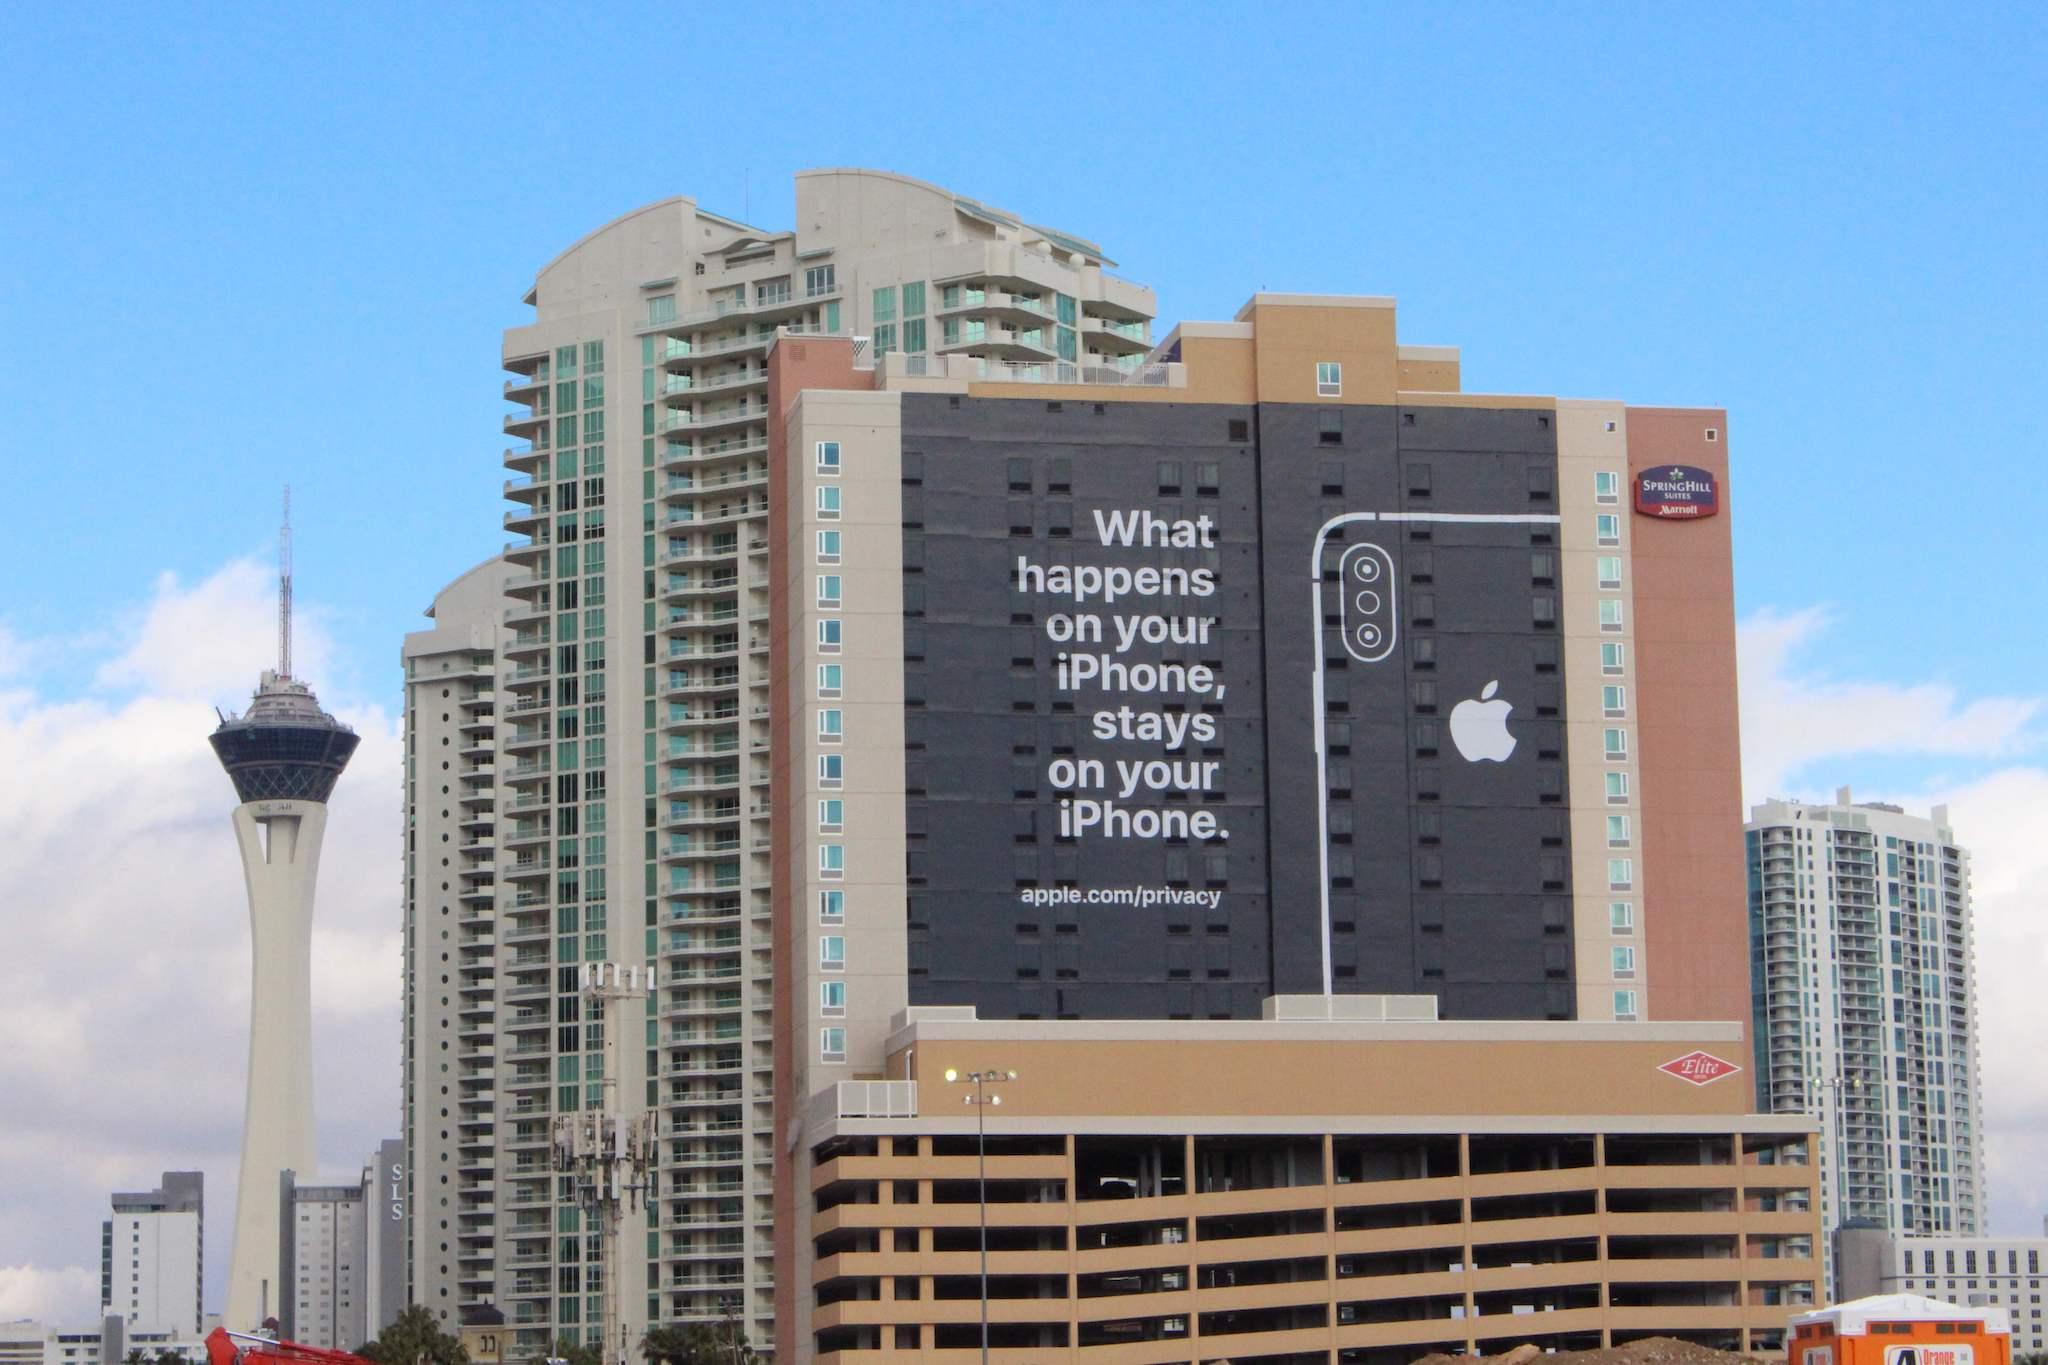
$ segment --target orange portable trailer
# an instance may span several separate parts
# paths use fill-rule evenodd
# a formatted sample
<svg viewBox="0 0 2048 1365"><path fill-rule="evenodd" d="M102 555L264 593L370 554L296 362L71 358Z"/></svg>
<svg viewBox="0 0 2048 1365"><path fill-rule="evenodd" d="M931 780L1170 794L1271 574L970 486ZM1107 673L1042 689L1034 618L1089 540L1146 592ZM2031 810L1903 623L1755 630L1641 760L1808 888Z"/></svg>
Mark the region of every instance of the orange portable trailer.
<svg viewBox="0 0 2048 1365"><path fill-rule="evenodd" d="M1994 1306L1970 1308L1915 1295L1884 1295L1859 1299L1793 1317L1787 1339L1787 1365L2011 1365L2010 1322L2005 1308Z"/></svg>

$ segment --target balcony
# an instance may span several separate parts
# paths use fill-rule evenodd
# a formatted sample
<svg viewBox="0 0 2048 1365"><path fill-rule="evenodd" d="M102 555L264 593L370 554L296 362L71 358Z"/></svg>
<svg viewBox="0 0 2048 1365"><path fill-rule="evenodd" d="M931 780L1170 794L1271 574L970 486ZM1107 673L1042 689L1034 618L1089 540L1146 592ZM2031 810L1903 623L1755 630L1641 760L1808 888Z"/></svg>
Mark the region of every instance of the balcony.
<svg viewBox="0 0 2048 1365"><path fill-rule="evenodd" d="M1014 364L963 354L927 356L886 353L876 359L877 386L884 389L905 378L945 378L1003 383L1136 387L1185 388L1187 380L1185 366L1176 362L1142 365L1129 368L1068 362Z"/></svg>
<svg viewBox="0 0 2048 1365"><path fill-rule="evenodd" d="M1083 319L1083 340L1100 344L1103 350L1116 353L1142 353L1149 350L1152 344L1146 334L1146 324L1138 322L1126 322L1091 316Z"/></svg>

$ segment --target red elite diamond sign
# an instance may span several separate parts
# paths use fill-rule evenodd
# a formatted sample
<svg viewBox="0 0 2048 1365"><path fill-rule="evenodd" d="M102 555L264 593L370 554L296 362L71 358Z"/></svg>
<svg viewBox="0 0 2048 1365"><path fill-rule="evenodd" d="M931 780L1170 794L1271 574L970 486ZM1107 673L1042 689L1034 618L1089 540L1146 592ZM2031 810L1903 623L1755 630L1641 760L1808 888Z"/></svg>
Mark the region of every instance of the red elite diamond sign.
<svg viewBox="0 0 2048 1365"><path fill-rule="evenodd" d="M1660 1065L1657 1069L1695 1085L1705 1085L1741 1070L1740 1066L1703 1051L1697 1051Z"/></svg>

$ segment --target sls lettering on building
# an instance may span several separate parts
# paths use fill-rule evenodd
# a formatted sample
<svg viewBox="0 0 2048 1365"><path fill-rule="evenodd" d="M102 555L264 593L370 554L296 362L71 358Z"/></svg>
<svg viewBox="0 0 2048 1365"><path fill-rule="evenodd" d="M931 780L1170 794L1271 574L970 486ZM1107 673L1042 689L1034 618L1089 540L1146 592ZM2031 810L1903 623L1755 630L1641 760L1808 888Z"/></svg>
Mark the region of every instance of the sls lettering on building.
<svg viewBox="0 0 2048 1365"><path fill-rule="evenodd" d="M905 677L912 1002L975 1005L985 1016L1256 1016L1266 995L1312 992L1436 993L1453 1017L1567 1017L1573 1012L1561 653L1555 629L1554 437L1526 411L1436 410L1427 426L1402 426L1387 409L1345 408L1340 443L1311 406L1111 402L1056 411L1036 403L905 394ZM1318 594L1310 564L1329 582L1369 561L1386 582ZM1135 887L1210 893L1205 898L1100 893ZM1366 626L1380 633L1363 654L1346 643Z"/></svg>

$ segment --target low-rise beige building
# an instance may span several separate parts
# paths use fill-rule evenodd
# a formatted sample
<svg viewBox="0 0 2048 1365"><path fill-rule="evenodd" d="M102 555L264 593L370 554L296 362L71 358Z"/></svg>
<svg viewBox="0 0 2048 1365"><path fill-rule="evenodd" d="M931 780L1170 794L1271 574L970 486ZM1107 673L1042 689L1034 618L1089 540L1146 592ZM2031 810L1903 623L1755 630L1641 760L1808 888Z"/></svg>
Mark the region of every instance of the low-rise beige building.
<svg viewBox="0 0 2048 1365"><path fill-rule="evenodd" d="M911 1008L888 1039L888 1079L843 1082L814 1099L794 1159L810 1216L786 1277L790 1359L970 1361L980 1350L983 1210L991 1360L1405 1362L1429 1351L1496 1350L1522 1342L1573 1350L1656 1332L1742 1350L1776 1347L1789 1314L1813 1302L1818 1226L1807 1118L1749 1114L1732 1073L1681 1065L1688 1056L1732 1052L1737 1025L1435 1021L1430 1000L1341 1000L1356 1017L1193 1022L981 1021L966 1011ZM1276 1016L1315 1014L1317 999L1274 1001Z"/></svg>

